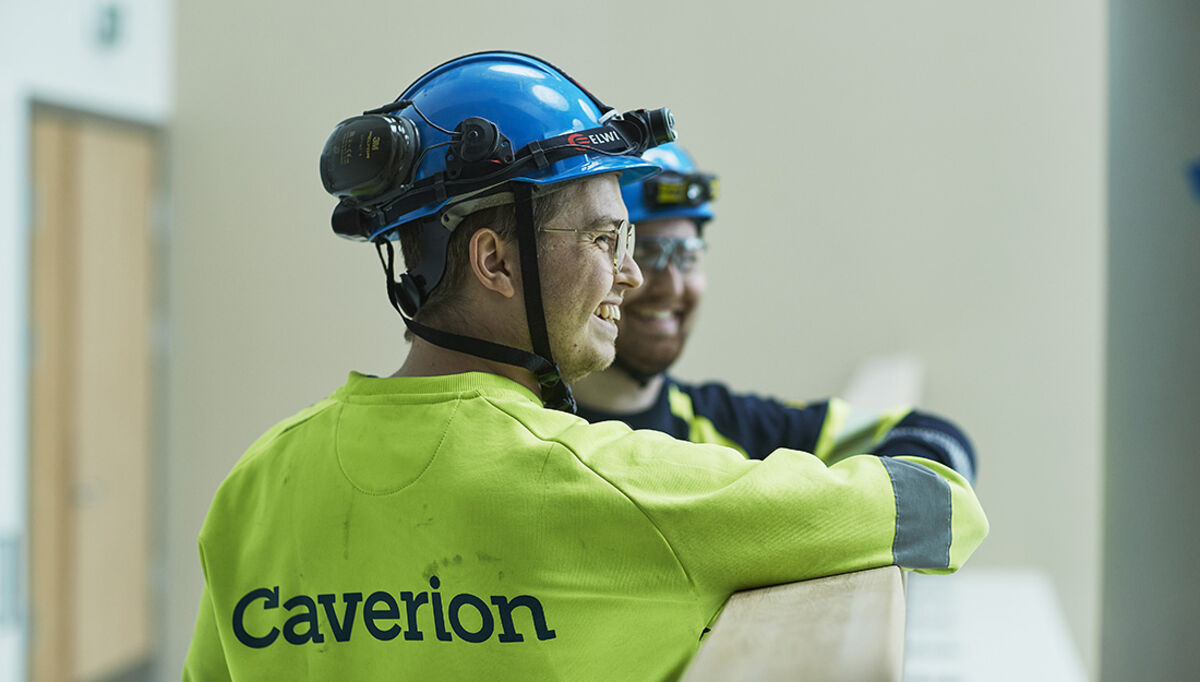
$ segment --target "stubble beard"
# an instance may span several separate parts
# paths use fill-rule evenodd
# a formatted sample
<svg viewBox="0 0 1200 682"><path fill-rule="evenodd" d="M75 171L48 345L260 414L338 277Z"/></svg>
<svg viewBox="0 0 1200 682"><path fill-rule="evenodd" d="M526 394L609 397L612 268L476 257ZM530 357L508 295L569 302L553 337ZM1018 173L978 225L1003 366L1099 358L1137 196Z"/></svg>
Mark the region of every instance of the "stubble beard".
<svg viewBox="0 0 1200 682"><path fill-rule="evenodd" d="M588 348L564 357L560 369L561 377L565 383L572 384L595 372L602 371L610 366L615 356L615 350L611 345L606 353L593 353Z"/></svg>
<svg viewBox="0 0 1200 682"><path fill-rule="evenodd" d="M654 375L665 372L678 361L684 346L684 338L678 337L669 342L671 348L660 351L646 352L647 348L657 344L638 344L634 339L627 339L629 345L639 346L638 350L631 352L622 352L617 347L616 352L620 354L622 362L642 373Z"/></svg>

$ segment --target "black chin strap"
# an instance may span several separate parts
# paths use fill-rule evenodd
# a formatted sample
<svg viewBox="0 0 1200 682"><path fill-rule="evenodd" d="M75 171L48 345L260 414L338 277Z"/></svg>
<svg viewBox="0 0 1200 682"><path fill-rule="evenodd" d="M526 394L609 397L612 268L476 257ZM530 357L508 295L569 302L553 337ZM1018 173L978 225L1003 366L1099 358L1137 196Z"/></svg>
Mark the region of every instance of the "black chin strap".
<svg viewBox="0 0 1200 682"><path fill-rule="evenodd" d="M535 373L541 386L543 402L550 408L576 413L577 406L569 387L562 381L559 369L553 358L544 312L537 253L537 237L532 204L532 186L527 183L510 183L514 193L516 214L517 232L527 323L534 356L548 364L551 370L541 374Z"/></svg>
<svg viewBox="0 0 1200 682"><path fill-rule="evenodd" d="M528 185L514 183L517 197L517 221L527 319L534 353L484 340L435 329L421 324L406 315L401 304L401 286L395 277L395 251L390 241L382 239L376 241L377 251L386 274L389 299L410 331L427 342L443 348L526 369L534 375L541 388L541 397L545 407L576 413L576 403L552 358L545 323L537 265L536 234L533 224L530 189ZM522 195L525 200L525 213L521 207Z"/></svg>

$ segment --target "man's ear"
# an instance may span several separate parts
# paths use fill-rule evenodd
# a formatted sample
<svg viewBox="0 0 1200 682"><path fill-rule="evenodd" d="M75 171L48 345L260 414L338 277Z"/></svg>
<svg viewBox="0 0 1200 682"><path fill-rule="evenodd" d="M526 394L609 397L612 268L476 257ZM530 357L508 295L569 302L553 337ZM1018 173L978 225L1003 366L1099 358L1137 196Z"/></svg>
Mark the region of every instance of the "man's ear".
<svg viewBox="0 0 1200 682"><path fill-rule="evenodd" d="M469 240L469 261L473 274L485 288L510 298L516 294L516 282L514 276L518 269L518 256L516 246L501 239L495 231L485 227L477 230Z"/></svg>

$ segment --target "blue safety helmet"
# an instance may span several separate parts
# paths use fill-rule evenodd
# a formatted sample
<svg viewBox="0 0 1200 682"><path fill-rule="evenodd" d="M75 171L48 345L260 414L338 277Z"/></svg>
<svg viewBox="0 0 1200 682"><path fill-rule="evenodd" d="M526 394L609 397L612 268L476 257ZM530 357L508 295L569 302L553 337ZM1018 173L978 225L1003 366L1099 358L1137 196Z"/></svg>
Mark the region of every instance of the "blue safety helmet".
<svg viewBox="0 0 1200 682"><path fill-rule="evenodd" d="M630 221L636 223L678 218L696 220L699 227L714 217L712 202L718 195L718 179L713 175L699 172L691 156L678 143L668 143L648 150L642 155L643 159L654 163L662 168L664 172L634 184L625 185L622 189L622 195L629 214Z"/></svg>
<svg viewBox="0 0 1200 682"><path fill-rule="evenodd" d="M618 115L555 66L532 56L510 52L481 52L451 60L422 75L392 103L342 122L328 140L322 155L322 178L328 191L341 199L341 213L356 209L370 218L340 222L336 211L333 226L340 235L356 239L395 238L396 227L437 216L444 228L453 230L464 215L495 205L513 202L506 183L521 182L541 187L610 172L620 172L621 185L638 181L660 171L656 164L637 155L649 147L675 138L669 110L639 110ZM470 135L480 140L473 150L464 141Z"/></svg>

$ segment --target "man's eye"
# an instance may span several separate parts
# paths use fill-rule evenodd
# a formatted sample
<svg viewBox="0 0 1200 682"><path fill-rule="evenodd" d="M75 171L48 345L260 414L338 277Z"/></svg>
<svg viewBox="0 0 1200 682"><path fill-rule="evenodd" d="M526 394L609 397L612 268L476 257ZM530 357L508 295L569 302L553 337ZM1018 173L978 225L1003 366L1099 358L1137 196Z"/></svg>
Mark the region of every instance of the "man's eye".
<svg viewBox="0 0 1200 682"><path fill-rule="evenodd" d="M596 242L602 243L607 250L611 251L616 248L617 241L615 236L605 233L597 234Z"/></svg>

